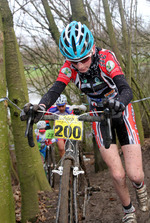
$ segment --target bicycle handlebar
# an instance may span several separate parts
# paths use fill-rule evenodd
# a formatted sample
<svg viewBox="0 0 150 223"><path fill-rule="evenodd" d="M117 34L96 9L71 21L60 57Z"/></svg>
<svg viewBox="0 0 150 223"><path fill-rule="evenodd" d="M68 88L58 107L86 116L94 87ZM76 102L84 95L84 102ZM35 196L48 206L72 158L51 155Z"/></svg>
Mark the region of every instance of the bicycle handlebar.
<svg viewBox="0 0 150 223"><path fill-rule="evenodd" d="M102 112L100 116L90 116L86 114L83 114L80 116L78 118L79 121L90 122L101 122L101 128L102 134L104 141L105 148L108 149L110 146L112 138L111 129L111 119L112 113L109 108L105 108L103 112ZM31 107L28 115L27 126L25 133L25 136L28 137L28 143L30 147L34 147L33 132L34 117L34 113L32 107ZM54 114L50 115L46 115L40 120L53 120L53 121L58 119L59 117L58 115Z"/></svg>
<svg viewBox="0 0 150 223"><path fill-rule="evenodd" d="M99 116L92 116L84 115L78 118L79 121L92 122L96 122L101 121L101 117ZM59 117L56 115L47 115L43 117L42 120L53 120L54 121L58 119Z"/></svg>

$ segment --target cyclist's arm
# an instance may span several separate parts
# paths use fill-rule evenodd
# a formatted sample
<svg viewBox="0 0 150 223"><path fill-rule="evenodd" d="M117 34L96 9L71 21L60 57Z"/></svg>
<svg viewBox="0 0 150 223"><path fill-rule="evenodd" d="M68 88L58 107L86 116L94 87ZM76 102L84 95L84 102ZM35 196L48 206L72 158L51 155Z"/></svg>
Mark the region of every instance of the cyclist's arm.
<svg viewBox="0 0 150 223"><path fill-rule="evenodd" d="M71 67L71 63L69 61L65 61L64 65L61 68L59 72L59 74L55 82L51 88L49 90L42 98L39 104L43 104L45 108L46 105L46 110L52 106L56 101L57 99L63 91L68 83L73 79L74 73L75 72Z"/></svg>
<svg viewBox="0 0 150 223"><path fill-rule="evenodd" d="M46 110L52 106L60 95L64 89L65 89L66 85L65 83L60 81L56 81L53 85L48 91L42 98L39 103L40 104L44 105L46 106Z"/></svg>
<svg viewBox="0 0 150 223"><path fill-rule="evenodd" d="M112 78L117 87L119 93L119 97L118 100L124 104L126 107L132 99L133 98L132 91L125 78L124 74L120 65L114 53L106 50L106 52L105 67L102 68L104 72L105 73L110 77Z"/></svg>
<svg viewBox="0 0 150 223"><path fill-rule="evenodd" d="M119 93L119 101L123 103L126 107L129 104L133 97L132 91L125 78L124 75L116 75L113 79L113 80L115 83L118 89Z"/></svg>

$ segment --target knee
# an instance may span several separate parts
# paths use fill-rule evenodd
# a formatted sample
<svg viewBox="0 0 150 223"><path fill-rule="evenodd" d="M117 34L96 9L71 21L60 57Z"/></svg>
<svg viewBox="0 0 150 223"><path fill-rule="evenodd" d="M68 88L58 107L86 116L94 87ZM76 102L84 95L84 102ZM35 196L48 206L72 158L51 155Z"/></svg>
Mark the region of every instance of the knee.
<svg viewBox="0 0 150 223"><path fill-rule="evenodd" d="M131 181L135 183L139 183L143 182L144 178L144 173L141 169L141 171L135 171L129 174L128 175L128 176Z"/></svg>
<svg viewBox="0 0 150 223"><path fill-rule="evenodd" d="M124 171L114 171L112 174L113 181L117 183L117 184L121 184L125 181L126 177L126 176Z"/></svg>

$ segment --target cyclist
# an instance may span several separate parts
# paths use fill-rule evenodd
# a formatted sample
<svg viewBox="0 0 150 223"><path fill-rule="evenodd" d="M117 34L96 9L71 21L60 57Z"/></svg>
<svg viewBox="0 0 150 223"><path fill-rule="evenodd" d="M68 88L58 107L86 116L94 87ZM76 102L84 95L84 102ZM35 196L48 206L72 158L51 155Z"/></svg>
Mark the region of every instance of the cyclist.
<svg viewBox="0 0 150 223"><path fill-rule="evenodd" d="M37 129L35 129L35 132L38 145L42 160L43 164L44 163L46 155L46 146L45 142L46 136L46 128L45 130L46 126L46 122L44 121L39 121L37 124Z"/></svg>
<svg viewBox="0 0 150 223"><path fill-rule="evenodd" d="M48 140L46 136L49 130L46 130L46 122L44 121L39 121L37 124L37 129L35 129L35 132L38 145L39 149L43 164L44 164L46 156L46 150L47 146L45 141ZM57 139L53 139L55 138L51 139L51 143L57 142Z"/></svg>
<svg viewBox="0 0 150 223"><path fill-rule="evenodd" d="M135 209L131 201L128 188L126 182L126 178L125 171L123 167L116 143L116 132L118 137L124 157L125 163L126 173L133 184L135 188L139 206L142 211L148 211L149 207L149 201L146 186L144 183L144 174L142 164L142 158L140 142L138 132L136 126L134 112L133 108L130 102L132 98L132 91L125 78L122 69L113 52L95 46L93 36L90 30L83 24L79 22L73 21L62 31L60 38L59 45L60 51L66 59L60 71L56 81L46 94L43 96L38 105L34 105L33 108L36 113L34 122L36 122L41 118L42 114L41 112L37 112L37 109L44 111L48 109L54 103L70 81L74 82L78 88L90 98L91 106L96 116L96 112L103 109L103 100L107 98L109 107L115 110L115 112L122 111L120 118L112 120L112 134L113 136L112 143L109 149L105 149L103 145L103 140L100 131L100 124L98 123L93 124L96 140L103 158L109 168L112 178L114 186L123 206L124 215L121 222L137 222L136 218ZM24 106L23 112L21 116L23 121L27 118L27 114L30 107L30 102Z"/></svg>
<svg viewBox="0 0 150 223"><path fill-rule="evenodd" d="M72 114L72 111L69 110L70 106L68 105L67 104L67 97L63 94L62 93L58 99L57 98L56 105L51 106L47 111L48 112L54 113L59 115L63 115ZM59 151L60 157L62 157L64 155L65 151L65 140L63 139L58 139L57 143Z"/></svg>

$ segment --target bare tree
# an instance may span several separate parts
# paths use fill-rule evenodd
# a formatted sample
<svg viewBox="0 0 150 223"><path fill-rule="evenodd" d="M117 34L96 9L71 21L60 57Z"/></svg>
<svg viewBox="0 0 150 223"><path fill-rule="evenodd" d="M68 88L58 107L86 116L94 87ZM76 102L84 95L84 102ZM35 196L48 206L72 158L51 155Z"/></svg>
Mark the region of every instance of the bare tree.
<svg viewBox="0 0 150 223"><path fill-rule="evenodd" d="M33 221L38 213L39 209L38 204L38 190L50 190L50 187L46 178L45 174L37 146L33 151L29 148L27 140L24 136L25 131L26 127L26 123L20 121L20 113L15 107L10 105L10 109L12 126L14 139L15 149L17 161L17 167L20 183L21 188L22 204L22 222L24 223L28 220ZM28 100L27 88L21 56L13 28L13 20L11 12L9 8L7 0L3 0L0 4L0 14L2 15L3 27L4 40L5 48L5 64L6 76L8 91L8 95L9 99L22 108ZM6 164L7 162L8 157L6 157ZM8 207L11 204L7 203ZM5 193L5 190L2 192Z"/></svg>
<svg viewBox="0 0 150 223"><path fill-rule="evenodd" d="M1 125L0 130L0 167L1 165L0 173L1 177L0 184L0 200L4 202L0 202L0 222L10 222L15 223L15 211L13 199L13 194L11 186L10 165L10 156L9 152L8 135L7 114L7 106L8 106L6 101L1 101L0 104L0 121ZM0 98L2 98L6 97L6 84L5 63L4 42L4 40L3 27L1 9L0 12L0 80L1 78L0 85Z"/></svg>

